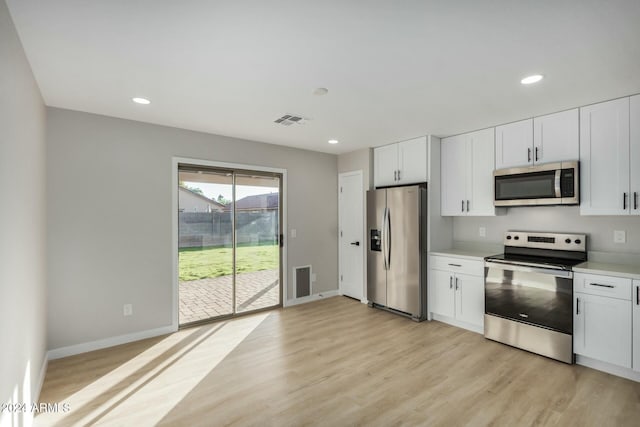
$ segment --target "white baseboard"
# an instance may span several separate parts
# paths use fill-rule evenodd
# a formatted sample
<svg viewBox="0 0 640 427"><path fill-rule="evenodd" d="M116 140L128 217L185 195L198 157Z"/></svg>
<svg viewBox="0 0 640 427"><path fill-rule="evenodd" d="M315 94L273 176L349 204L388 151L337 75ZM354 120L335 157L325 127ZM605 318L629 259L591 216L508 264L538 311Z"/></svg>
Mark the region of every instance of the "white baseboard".
<svg viewBox="0 0 640 427"><path fill-rule="evenodd" d="M48 353L43 356L43 362L39 373L38 382L35 387L34 392L32 398L34 403L39 402L40 395L44 382L48 365Z"/></svg>
<svg viewBox="0 0 640 427"><path fill-rule="evenodd" d="M604 362L579 355L576 355L576 364L577 364L594 369L608 373L617 376L632 380L640 383L640 373L633 370Z"/></svg>
<svg viewBox="0 0 640 427"><path fill-rule="evenodd" d="M105 348L127 343L153 337L176 332L176 327L172 325L159 328L131 333L99 340L73 345L50 350L47 353L48 360L52 360L60 358Z"/></svg>
<svg viewBox="0 0 640 427"><path fill-rule="evenodd" d="M307 303L339 295L339 290L330 290L332 291L321 292L317 294L307 296L294 299L287 300L284 305L286 307Z"/></svg>
<svg viewBox="0 0 640 427"><path fill-rule="evenodd" d="M464 322L458 320L447 316L443 316L435 313L430 313L433 320L439 321L445 323L477 333L484 335L484 329L482 325L477 325Z"/></svg>

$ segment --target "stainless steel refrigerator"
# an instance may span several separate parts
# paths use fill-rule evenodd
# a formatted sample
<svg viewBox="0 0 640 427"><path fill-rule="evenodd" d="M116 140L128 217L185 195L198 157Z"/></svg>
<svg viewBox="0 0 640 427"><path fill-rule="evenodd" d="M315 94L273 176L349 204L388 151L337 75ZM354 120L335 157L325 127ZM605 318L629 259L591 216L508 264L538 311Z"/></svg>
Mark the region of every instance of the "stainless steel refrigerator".
<svg viewBox="0 0 640 427"><path fill-rule="evenodd" d="M369 305L392 310L409 316L415 320L420 321L426 319L427 309L427 189L426 184L371 190L367 192L367 227L368 233L367 270L367 296Z"/></svg>

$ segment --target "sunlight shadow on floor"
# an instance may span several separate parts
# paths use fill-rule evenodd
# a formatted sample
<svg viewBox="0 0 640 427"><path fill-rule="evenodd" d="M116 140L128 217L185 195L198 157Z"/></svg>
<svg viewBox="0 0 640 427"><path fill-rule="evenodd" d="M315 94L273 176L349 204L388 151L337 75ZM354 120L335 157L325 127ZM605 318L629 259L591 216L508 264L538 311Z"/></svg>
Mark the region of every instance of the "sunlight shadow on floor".
<svg viewBox="0 0 640 427"><path fill-rule="evenodd" d="M71 406L71 411L67 413L40 414L36 419L36 426L64 425L113 424L129 423L133 419L141 420L137 425L152 425L157 423L265 319L269 314L263 313L232 320L227 322L195 328L183 330L171 335L64 400Z"/></svg>

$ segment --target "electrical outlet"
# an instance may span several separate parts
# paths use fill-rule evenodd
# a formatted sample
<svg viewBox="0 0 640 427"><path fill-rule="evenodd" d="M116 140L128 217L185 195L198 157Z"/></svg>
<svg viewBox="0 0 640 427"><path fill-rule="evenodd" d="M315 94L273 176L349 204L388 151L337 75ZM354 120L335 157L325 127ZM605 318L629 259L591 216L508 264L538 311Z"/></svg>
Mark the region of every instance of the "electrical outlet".
<svg viewBox="0 0 640 427"><path fill-rule="evenodd" d="M133 312L132 304L124 304L123 309L123 315L126 316L132 316Z"/></svg>
<svg viewBox="0 0 640 427"><path fill-rule="evenodd" d="M484 227L479 227L479 236L482 237L486 237L486 228Z"/></svg>
<svg viewBox="0 0 640 427"><path fill-rule="evenodd" d="M291 238L296 238L297 234L297 230L295 229L291 229L290 232Z"/></svg>
<svg viewBox="0 0 640 427"><path fill-rule="evenodd" d="M317 277L316 274L317 273L312 273L311 276L311 282L316 282Z"/></svg>
<svg viewBox="0 0 640 427"><path fill-rule="evenodd" d="M614 243L626 243L626 232L623 230L615 230L614 233Z"/></svg>

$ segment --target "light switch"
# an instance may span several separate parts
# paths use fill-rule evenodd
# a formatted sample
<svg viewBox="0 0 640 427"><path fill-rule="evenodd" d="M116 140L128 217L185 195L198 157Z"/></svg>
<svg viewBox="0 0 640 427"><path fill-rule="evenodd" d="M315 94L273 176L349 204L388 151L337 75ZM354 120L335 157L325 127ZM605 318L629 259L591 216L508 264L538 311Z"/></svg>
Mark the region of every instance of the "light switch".
<svg viewBox="0 0 640 427"><path fill-rule="evenodd" d="M290 232L291 238L296 238L297 234L297 230L295 229L291 229Z"/></svg>
<svg viewBox="0 0 640 427"><path fill-rule="evenodd" d="M479 227L479 236L482 237L486 237L486 228L484 227Z"/></svg>
<svg viewBox="0 0 640 427"><path fill-rule="evenodd" d="M614 243L626 243L626 232L623 230L615 230L614 233Z"/></svg>

